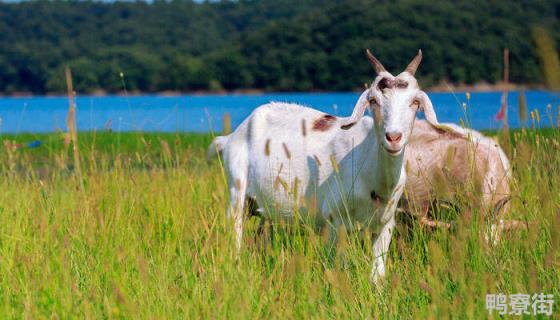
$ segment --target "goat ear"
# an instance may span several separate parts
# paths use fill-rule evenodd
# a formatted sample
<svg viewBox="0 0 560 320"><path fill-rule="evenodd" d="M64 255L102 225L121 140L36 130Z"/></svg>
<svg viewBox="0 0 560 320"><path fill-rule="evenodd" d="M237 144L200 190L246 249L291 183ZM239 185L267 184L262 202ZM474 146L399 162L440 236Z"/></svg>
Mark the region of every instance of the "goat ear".
<svg viewBox="0 0 560 320"><path fill-rule="evenodd" d="M420 91L419 96L420 102L421 102L420 106L422 109L424 113L426 119L428 123L435 127L439 127L439 123L436 115L431 101L427 94L423 91Z"/></svg>
<svg viewBox="0 0 560 320"><path fill-rule="evenodd" d="M352 114L348 119L344 120L343 124L341 126L342 129L347 130L349 129L357 123L363 116L365 112L367 107L369 106L368 96L369 88L362 93L357 102L355 106Z"/></svg>
<svg viewBox="0 0 560 320"><path fill-rule="evenodd" d="M463 131L444 124L440 124L437 119L432 102L428 96L424 91L420 91L419 100L420 98L420 106L424 111L424 115L429 124L437 130L443 132L459 137L464 138L468 138L468 134Z"/></svg>
<svg viewBox="0 0 560 320"><path fill-rule="evenodd" d="M444 124L443 125L438 122L435 112L432 105L431 101L426 93L420 90L419 98L421 102L421 107L423 110L426 119L428 123L438 131L447 133L458 137L467 138L468 135L465 132Z"/></svg>

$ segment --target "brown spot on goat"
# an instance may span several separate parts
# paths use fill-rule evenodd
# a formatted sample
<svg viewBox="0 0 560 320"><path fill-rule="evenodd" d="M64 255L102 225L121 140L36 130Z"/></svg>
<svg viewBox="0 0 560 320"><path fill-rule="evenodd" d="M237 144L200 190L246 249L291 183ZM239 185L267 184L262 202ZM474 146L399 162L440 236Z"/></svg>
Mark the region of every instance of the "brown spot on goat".
<svg viewBox="0 0 560 320"><path fill-rule="evenodd" d="M325 131L329 130L336 121L336 117L326 114L321 117L317 119L313 122L313 125L312 130L317 131Z"/></svg>
<svg viewBox="0 0 560 320"><path fill-rule="evenodd" d="M408 86L408 82L405 81L401 79L394 79L384 78L379 81L377 88L382 91L385 89L394 89L392 88L406 89Z"/></svg>

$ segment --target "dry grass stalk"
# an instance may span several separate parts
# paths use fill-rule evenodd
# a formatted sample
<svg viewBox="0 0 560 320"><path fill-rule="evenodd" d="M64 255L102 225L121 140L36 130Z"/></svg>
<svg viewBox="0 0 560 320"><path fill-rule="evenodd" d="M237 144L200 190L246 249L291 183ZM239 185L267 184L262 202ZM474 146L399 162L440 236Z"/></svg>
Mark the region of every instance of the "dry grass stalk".
<svg viewBox="0 0 560 320"><path fill-rule="evenodd" d="M77 132L76 117L75 94L73 88L72 75L70 69L67 67L65 67L65 74L67 86L67 92L69 104L69 108L67 118L67 123L69 138L72 143L73 154L74 160L74 164L76 172L80 181L80 186L83 192L83 184L81 167L79 155L78 141Z"/></svg>
<svg viewBox="0 0 560 320"><path fill-rule="evenodd" d="M549 89L554 90L560 89L560 60L555 45L554 40L546 29L542 27L535 27L533 30L533 37L536 44L537 54L540 60L542 69L545 77L545 82Z"/></svg>
<svg viewBox="0 0 560 320"><path fill-rule="evenodd" d="M225 112L223 116L223 134L226 135L230 134L231 132L231 116L229 112Z"/></svg>
<svg viewBox="0 0 560 320"><path fill-rule="evenodd" d="M521 123L521 124L524 128L526 122L528 119L528 109L526 99L525 92L526 91L522 90L519 93L518 99L519 113L519 119Z"/></svg>
<svg viewBox="0 0 560 320"><path fill-rule="evenodd" d="M503 75L504 89L504 96L505 112L503 122L503 129L507 132L509 128L508 109L508 105L509 83L509 49L505 48L503 52L504 71Z"/></svg>

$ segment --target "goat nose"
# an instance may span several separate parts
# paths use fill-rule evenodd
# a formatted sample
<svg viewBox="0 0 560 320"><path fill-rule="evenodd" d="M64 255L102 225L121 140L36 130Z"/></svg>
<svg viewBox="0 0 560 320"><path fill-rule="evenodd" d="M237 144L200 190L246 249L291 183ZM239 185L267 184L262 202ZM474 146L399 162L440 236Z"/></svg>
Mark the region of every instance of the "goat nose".
<svg viewBox="0 0 560 320"><path fill-rule="evenodd" d="M402 137L402 133L398 132L392 132L390 133L386 133L385 136L388 142L396 143L400 141Z"/></svg>

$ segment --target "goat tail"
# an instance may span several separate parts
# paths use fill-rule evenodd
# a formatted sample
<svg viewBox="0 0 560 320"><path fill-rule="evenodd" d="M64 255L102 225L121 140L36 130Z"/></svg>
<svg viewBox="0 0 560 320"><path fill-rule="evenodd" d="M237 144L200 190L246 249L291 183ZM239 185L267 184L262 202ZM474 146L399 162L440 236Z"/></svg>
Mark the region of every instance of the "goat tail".
<svg viewBox="0 0 560 320"><path fill-rule="evenodd" d="M217 156L221 153L227 143L229 139L229 135L225 136L218 136L214 138L212 142L209 146L207 150L207 159L209 160L216 157Z"/></svg>

